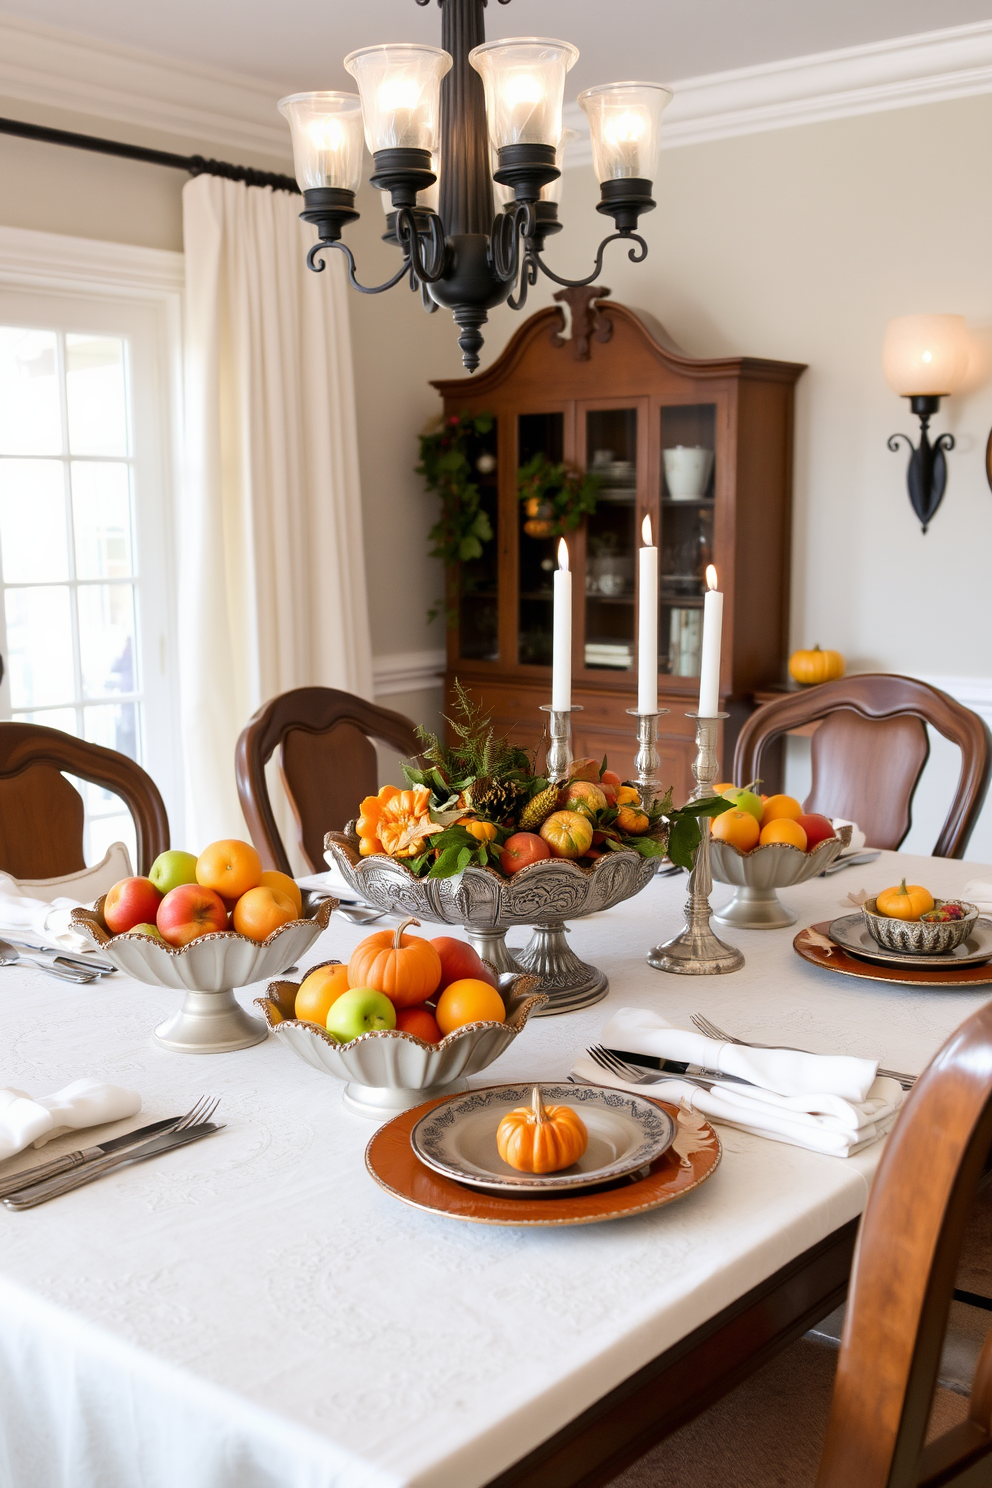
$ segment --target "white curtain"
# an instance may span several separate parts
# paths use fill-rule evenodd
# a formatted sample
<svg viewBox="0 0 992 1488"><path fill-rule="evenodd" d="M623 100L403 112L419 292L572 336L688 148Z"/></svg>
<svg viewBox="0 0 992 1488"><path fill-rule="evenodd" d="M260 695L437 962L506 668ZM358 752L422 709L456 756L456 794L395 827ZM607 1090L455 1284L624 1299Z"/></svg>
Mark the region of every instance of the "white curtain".
<svg viewBox="0 0 992 1488"><path fill-rule="evenodd" d="M186 281L185 372L185 456L177 533L182 714L187 800L187 845L195 851L219 837L247 835L235 786L234 751L239 732L260 703L294 686L323 684L370 696L372 679L346 280L340 254L330 253L324 273L308 271L304 256L314 236L298 219L299 198L202 174L188 183L183 192Z"/></svg>

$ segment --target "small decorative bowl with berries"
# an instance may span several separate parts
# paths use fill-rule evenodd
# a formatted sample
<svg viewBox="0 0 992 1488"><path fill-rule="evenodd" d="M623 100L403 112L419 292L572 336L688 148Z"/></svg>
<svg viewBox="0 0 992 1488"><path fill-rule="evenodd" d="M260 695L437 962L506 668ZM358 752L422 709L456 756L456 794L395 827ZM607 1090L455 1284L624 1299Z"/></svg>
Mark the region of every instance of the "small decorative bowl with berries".
<svg viewBox="0 0 992 1488"><path fill-rule="evenodd" d="M904 879L899 886L884 891L866 900L862 908L865 923L873 939L888 950L911 955L934 955L950 952L969 939L979 917L979 907L966 901L935 899L923 886L907 885Z"/></svg>

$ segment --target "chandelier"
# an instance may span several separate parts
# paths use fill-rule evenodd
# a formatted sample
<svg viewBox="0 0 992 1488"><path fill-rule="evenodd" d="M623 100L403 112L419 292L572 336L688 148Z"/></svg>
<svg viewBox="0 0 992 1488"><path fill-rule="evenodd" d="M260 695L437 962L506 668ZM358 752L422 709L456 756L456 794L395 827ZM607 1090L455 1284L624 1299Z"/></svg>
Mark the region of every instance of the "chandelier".
<svg viewBox="0 0 992 1488"><path fill-rule="evenodd" d="M326 249L344 253L352 286L362 293L379 294L407 278L429 313L442 306L453 311L465 368L476 370L489 310L505 302L519 310L540 273L568 289L589 285L600 275L607 244L627 240L631 262L643 262L648 246L636 230L641 214L651 210L661 115L672 93L655 83L627 82L590 87L578 97L590 125L593 159L602 194L596 210L613 219L615 230L601 241L592 273L577 281L561 277L544 262L545 241L559 231L565 77L580 53L570 42L532 37L485 42L483 0L438 0L442 14L442 47L394 43L363 48L346 56L344 66L357 82L358 94L331 91L294 94L278 104L291 126L296 174L304 199L303 220L315 225L318 236L306 259L311 270L323 270ZM403 265L381 285L361 284L354 257L341 235L344 228L359 217L354 200L361 180L363 133L375 165L369 182L382 192L387 214L385 239L401 250Z"/></svg>

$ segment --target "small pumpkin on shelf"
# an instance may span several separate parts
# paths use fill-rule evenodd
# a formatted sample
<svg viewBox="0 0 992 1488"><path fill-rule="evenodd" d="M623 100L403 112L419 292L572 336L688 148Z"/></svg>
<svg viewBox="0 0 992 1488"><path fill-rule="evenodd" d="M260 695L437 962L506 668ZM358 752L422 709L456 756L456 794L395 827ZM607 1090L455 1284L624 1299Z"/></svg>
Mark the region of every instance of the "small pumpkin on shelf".
<svg viewBox="0 0 992 1488"><path fill-rule="evenodd" d="M419 927L420 921L410 916L395 929L373 933L360 942L353 953L348 966L348 982L352 988L371 988L384 994L398 1008L415 1006L423 1002L435 992L441 980L442 968L438 951L429 940L404 933L411 924Z"/></svg>
<svg viewBox="0 0 992 1488"><path fill-rule="evenodd" d="M843 656L836 650L823 650L817 645L811 650L798 650L792 654L789 660L789 671L794 680L805 686L817 685L842 677L845 672L845 664Z"/></svg>
<svg viewBox="0 0 992 1488"><path fill-rule="evenodd" d="M497 1148L501 1159L519 1171L540 1174L556 1172L572 1165L583 1155L588 1144L588 1135L585 1124L577 1113L568 1106L544 1106L539 1087L533 1087L531 1107L515 1108L503 1117L497 1129Z"/></svg>

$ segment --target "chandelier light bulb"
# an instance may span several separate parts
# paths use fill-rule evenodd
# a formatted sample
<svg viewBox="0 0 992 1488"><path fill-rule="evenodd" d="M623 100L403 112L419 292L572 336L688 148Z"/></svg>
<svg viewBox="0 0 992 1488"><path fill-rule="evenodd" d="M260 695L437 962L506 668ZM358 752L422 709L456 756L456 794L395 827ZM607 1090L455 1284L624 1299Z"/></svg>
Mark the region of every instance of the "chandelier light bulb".
<svg viewBox="0 0 992 1488"><path fill-rule="evenodd" d="M661 116L672 97L671 91L658 84L633 82L595 86L580 94L578 101L589 118L595 172L600 183L621 179L634 179L652 182L656 176Z"/></svg>
<svg viewBox="0 0 992 1488"><path fill-rule="evenodd" d="M485 43L469 52L469 61L482 77L485 91L488 126L493 150L524 144L556 147L561 139L565 78L579 55L578 49L569 43L547 38L526 37Z"/></svg>
<svg viewBox="0 0 992 1488"><path fill-rule="evenodd" d="M278 107L291 126L295 173L301 190L329 187L356 193L361 180L362 162L362 118L360 101L357 95L337 92L315 92L292 95L281 100Z"/></svg>
<svg viewBox="0 0 992 1488"><path fill-rule="evenodd" d="M391 44L365 48L351 53L345 58L344 67L356 79L361 100L366 142L371 153L398 148L435 151L438 143L441 80L452 66L452 57L442 49L416 44Z"/></svg>

